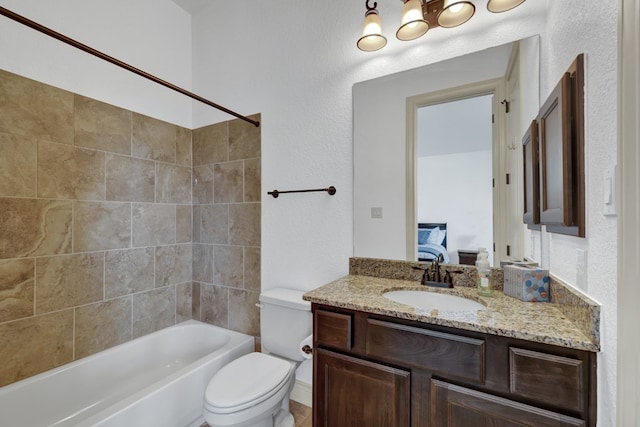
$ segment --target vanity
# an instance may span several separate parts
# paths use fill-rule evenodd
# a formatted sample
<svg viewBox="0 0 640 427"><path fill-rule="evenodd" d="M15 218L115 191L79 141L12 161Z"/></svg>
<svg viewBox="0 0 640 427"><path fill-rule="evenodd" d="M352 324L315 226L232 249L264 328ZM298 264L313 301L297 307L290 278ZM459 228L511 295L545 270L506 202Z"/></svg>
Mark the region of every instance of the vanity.
<svg viewBox="0 0 640 427"><path fill-rule="evenodd" d="M582 296L562 294L566 291L556 288L559 303L525 303L498 292L493 298L479 297L469 283L475 269L469 266L458 278L454 289L425 288L412 278L414 263L373 260L370 275L361 274L367 259L351 259L349 275L305 294L305 299L311 301L314 321L314 361L313 408L314 426L405 426L418 427L461 426L596 426L596 364L599 345L596 333L598 306ZM460 311L402 304L384 297L384 293L394 290L444 293L479 302L485 308L473 311ZM498 279L501 269L493 269Z"/></svg>

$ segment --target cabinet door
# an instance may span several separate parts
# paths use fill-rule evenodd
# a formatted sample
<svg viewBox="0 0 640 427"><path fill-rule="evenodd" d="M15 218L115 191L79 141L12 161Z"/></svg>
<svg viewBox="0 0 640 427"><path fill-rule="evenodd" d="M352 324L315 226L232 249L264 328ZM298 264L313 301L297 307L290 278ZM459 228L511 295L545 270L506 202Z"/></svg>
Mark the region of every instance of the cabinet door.
<svg viewBox="0 0 640 427"><path fill-rule="evenodd" d="M571 107L570 99L571 93L571 81L569 73L565 73L541 109L538 121L540 129L539 135L540 141L540 222L547 225L572 226L574 222L573 197L574 184L572 180L572 146Z"/></svg>
<svg viewBox="0 0 640 427"><path fill-rule="evenodd" d="M524 426L533 427L568 427L587 426L584 421L517 402L436 380L432 380L431 391L431 427L520 427Z"/></svg>
<svg viewBox="0 0 640 427"><path fill-rule="evenodd" d="M410 372L332 352L320 348L314 351L315 366L314 385L314 427L360 427L364 426L387 427L408 427L410 423Z"/></svg>
<svg viewBox="0 0 640 427"><path fill-rule="evenodd" d="M525 224L531 229L540 230L540 214L539 171L539 155L538 126L535 119L531 124L522 141L523 147L524 193L524 210L523 219Z"/></svg>

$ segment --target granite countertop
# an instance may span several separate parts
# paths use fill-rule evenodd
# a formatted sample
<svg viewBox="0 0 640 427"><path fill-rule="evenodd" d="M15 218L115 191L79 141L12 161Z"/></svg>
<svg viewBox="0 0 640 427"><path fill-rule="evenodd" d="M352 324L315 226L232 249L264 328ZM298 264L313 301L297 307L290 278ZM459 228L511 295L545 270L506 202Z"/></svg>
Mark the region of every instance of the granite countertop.
<svg viewBox="0 0 640 427"><path fill-rule="evenodd" d="M304 294L304 299L311 302L378 314L398 318L420 321L426 323L485 333L589 351L599 351L599 345L591 339L563 314L556 304L523 302L510 297L499 291L495 291L493 297L482 297L477 295L475 288L459 287L452 289L433 288L422 286L417 281L385 278L351 274ZM417 308L392 301L382 296L384 292L401 289L453 294L480 302L487 308L472 312L448 311L436 309L430 310Z"/></svg>

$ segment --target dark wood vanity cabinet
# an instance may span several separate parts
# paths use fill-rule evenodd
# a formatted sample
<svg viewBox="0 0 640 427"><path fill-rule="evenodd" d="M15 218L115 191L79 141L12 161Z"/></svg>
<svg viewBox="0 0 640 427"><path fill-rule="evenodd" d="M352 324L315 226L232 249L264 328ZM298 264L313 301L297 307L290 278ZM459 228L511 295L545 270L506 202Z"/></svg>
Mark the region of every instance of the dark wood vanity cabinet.
<svg viewBox="0 0 640 427"><path fill-rule="evenodd" d="M596 426L596 357L595 353L427 324L351 310L313 304L314 320L314 346L313 417L315 427L396 426L416 427L549 426Z"/></svg>

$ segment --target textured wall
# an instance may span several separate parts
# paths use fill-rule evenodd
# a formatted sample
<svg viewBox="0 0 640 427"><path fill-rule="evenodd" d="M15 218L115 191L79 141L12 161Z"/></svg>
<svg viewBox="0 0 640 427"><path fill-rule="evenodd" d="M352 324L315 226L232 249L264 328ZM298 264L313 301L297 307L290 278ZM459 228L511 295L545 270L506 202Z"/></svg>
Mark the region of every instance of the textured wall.
<svg viewBox="0 0 640 427"><path fill-rule="evenodd" d="M352 88L354 83L429 64L537 34L544 29L544 0L528 1L508 15L490 16L490 25L479 25L475 18L460 29L430 31L423 39L405 43L395 40L394 27L400 20L400 8L397 1L377 2L389 44L377 53L363 53L354 46L361 30L365 10L364 2L350 1L302 2L294 0L283 0L276 2L252 4L252 13L247 14L243 2L213 1L210 7L198 11L193 17L193 90L244 113L261 112L264 124L262 136L263 191L316 188L334 185L338 189L335 196L318 193L283 195L277 199L265 198L263 204L262 288L286 286L304 290L319 286L347 273L348 259L353 253L353 198ZM194 110L194 128L228 118L224 115L196 106Z"/></svg>
<svg viewBox="0 0 640 427"><path fill-rule="evenodd" d="M12 382L191 318L192 219L191 204L191 131L187 129L33 81L4 71L0 71L0 343L0 386Z"/></svg>
<svg viewBox="0 0 640 427"><path fill-rule="evenodd" d="M602 345L604 349L599 355L598 366L599 396L598 425L607 426L616 425L616 405L617 327L617 218L603 216L603 178L605 169L613 166L616 162L617 126L617 29L618 9L611 4L594 1L567 0L549 2L547 37L543 39L543 62L542 96L544 100L567 67L579 53L585 52L585 124L587 237L582 239L552 234L542 235L542 250L547 252L549 266L552 272L570 283L575 285L602 304ZM587 255L586 278L579 280L576 264L576 249L586 249Z"/></svg>

